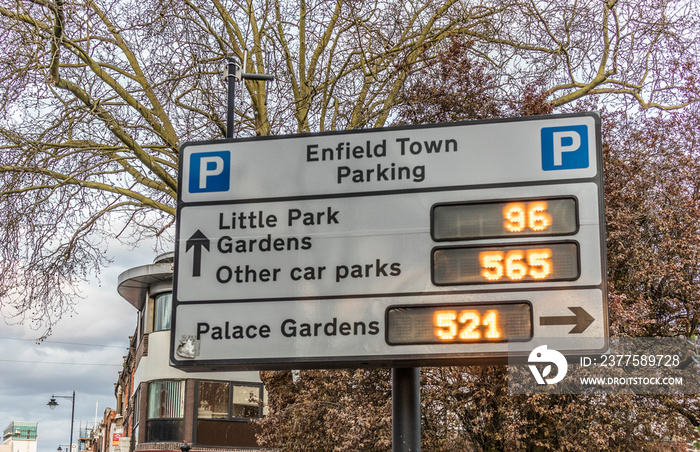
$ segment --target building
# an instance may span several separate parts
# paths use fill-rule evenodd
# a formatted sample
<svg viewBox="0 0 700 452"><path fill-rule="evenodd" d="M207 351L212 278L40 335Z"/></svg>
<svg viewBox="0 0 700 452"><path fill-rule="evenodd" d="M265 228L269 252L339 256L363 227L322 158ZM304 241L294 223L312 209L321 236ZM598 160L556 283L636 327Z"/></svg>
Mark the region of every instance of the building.
<svg viewBox="0 0 700 452"><path fill-rule="evenodd" d="M2 449L8 452L37 452L37 422L30 422L14 421L5 428L3 434Z"/></svg>
<svg viewBox="0 0 700 452"><path fill-rule="evenodd" d="M78 445L78 452L87 451L91 451L95 450L94 445L97 436L96 434L98 426L96 425L92 427L84 426L81 425L79 428Z"/></svg>
<svg viewBox="0 0 700 452"><path fill-rule="evenodd" d="M195 450L204 448L230 451L257 448L255 423L250 422L262 416L265 394L258 372L184 372L169 366L169 358L173 262L175 253L167 253L156 258L153 264L130 269L120 275L118 281L118 293L137 309L137 325L134 335L130 339L130 349L115 387L116 409L107 409L94 444L94 452L120 452L179 451L184 440Z"/></svg>

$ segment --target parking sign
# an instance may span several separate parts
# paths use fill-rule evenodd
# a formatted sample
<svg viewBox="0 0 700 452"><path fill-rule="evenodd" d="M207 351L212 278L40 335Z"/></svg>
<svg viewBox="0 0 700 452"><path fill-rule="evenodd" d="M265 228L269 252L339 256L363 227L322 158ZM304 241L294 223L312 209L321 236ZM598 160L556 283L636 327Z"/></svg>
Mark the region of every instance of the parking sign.
<svg viewBox="0 0 700 452"><path fill-rule="evenodd" d="M250 369L457 364L504 362L510 353L529 354L534 339L555 336L583 338L586 350L605 348L608 331L600 119L595 113L231 140L184 144L181 149L171 360L175 366L196 369Z"/></svg>

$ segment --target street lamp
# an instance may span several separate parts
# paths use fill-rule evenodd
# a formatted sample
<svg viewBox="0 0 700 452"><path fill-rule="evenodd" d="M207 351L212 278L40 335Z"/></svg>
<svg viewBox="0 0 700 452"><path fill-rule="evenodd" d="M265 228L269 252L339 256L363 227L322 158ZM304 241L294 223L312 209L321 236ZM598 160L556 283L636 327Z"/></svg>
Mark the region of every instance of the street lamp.
<svg viewBox="0 0 700 452"><path fill-rule="evenodd" d="M70 436L70 440L67 452L72 452L72 445L74 422L75 396L75 391L73 391L72 396L56 396L52 394L50 401L47 404L51 410L54 410L58 404L54 398L64 398L72 400L71 427ZM60 445L57 452L61 452Z"/></svg>

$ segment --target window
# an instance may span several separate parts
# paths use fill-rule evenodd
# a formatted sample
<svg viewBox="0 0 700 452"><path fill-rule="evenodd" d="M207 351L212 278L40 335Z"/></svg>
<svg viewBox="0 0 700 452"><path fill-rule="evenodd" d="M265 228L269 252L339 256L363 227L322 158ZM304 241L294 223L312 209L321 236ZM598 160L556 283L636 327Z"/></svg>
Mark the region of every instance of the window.
<svg viewBox="0 0 700 452"><path fill-rule="evenodd" d="M145 314L142 310L137 313L138 336L138 343L140 343L142 339L144 334Z"/></svg>
<svg viewBox="0 0 700 452"><path fill-rule="evenodd" d="M257 447L256 436L258 432L256 424L248 421L261 416L262 384L237 384L229 382L211 381L198 381L197 386L197 401L196 441L199 445L217 447Z"/></svg>
<svg viewBox="0 0 700 452"><path fill-rule="evenodd" d="M184 385L182 381L166 381L154 381L149 384L148 419L171 418L179 418L183 417L184 405Z"/></svg>
<svg viewBox="0 0 700 452"><path fill-rule="evenodd" d="M135 392L132 400L133 426L133 436L138 438L138 434L140 421L140 413L141 399L140 394L141 396L141 390L139 386Z"/></svg>
<svg viewBox="0 0 700 452"><path fill-rule="evenodd" d="M229 383L225 382L199 382L199 397L198 418L211 419L228 419Z"/></svg>
<svg viewBox="0 0 700 452"><path fill-rule="evenodd" d="M233 385L232 417L239 418L255 418L259 417L260 411L260 387L256 386L243 386Z"/></svg>
<svg viewBox="0 0 700 452"><path fill-rule="evenodd" d="M184 433L184 421L183 417L184 409L184 382L174 380L150 381L148 388L148 396L147 417L145 429L145 442L181 441Z"/></svg>
<svg viewBox="0 0 700 452"><path fill-rule="evenodd" d="M240 385L227 382L201 381L198 384L198 418L203 419L235 419L256 418L260 417L261 393L262 385Z"/></svg>
<svg viewBox="0 0 700 452"><path fill-rule="evenodd" d="M172 293L169 292L156 295L155 300L154 326L153 331L169 330L171 327L171 319Z"/></svg>

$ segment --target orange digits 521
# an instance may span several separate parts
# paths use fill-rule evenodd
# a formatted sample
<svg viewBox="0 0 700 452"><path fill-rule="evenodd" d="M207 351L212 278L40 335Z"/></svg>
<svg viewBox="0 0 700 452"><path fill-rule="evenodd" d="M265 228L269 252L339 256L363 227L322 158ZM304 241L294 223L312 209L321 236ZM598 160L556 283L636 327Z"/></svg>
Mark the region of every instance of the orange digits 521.
<svg viewBox="0 0 700 452"><path fill-rule="evenodd" d="M477 340L481 338L481 332L477 327L482 326L486 328L484 334L487 339L497 339L502 336L497 324L497 311L493 310L488 311L482 315L479 311L473 310L463 310L459 312L452 310L437 311L434 316L435 335L441 339L446 341L453 340L458 337L461 340Z"/></svg>

